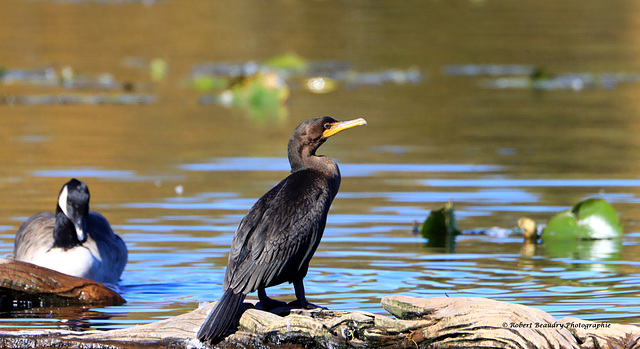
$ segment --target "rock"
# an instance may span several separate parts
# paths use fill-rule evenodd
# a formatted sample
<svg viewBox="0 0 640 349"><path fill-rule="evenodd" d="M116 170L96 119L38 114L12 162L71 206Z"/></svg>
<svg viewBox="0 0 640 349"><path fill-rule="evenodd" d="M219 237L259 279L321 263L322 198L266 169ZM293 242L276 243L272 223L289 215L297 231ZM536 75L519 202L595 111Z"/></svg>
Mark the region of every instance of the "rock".
<svg viewBox="0 0 640 349"><path fill-rule="evenodd" d="M559 322L572 332L575 338L582 344L581 348L585 349L596 348L640 348L640 330L637 326L606 323L597 323L576 318L570 317L566 317L559 320Z"/></svg>
<svg viewBox="0 0 640 349"><path fill-rule="evenodd" d="M279 315L261 310L249 302L239 322L238 331L214 346L221 349L240 348L414 348L602 348L607 347L638 348L640 327L625 325L611 325L569 318L558 321L546 312L526 306L480 298L451 298L443 297L426 299L396 295L382 298L383 307L401 319L358 311L335 311L323 309L306 310L286 308L278 309ZM9 348L53 346L59 347L108 348L166 347L177 348L205 348L194 336L214 303L194 311L169 319L130 328L106 331L70 332L33 331L0 334L0 343Z"/></svg>
<svg viewBox="0 0 640 349"><path fill-rule="evenodd" d="M442 297L425 299L396 295L382 298L382 304L385 309L397 317L404 319L423 319L431 321L431 325L421 329L419 337L424 338L423 342L440 347L456 346L461 347L488 348L502 347L513 348L581 348L570 331L562 326L556 319L544 311L522 305L503 302L482 298L469 298L465 297L455 298Z"/></svg>
<svg viewBox="0 0 640 349"><path fill-rule="evenodd" d="M47 307L77 305L121 305L126 302L120 295L103 284L87 279L75 277L29 263L10 259L0 258L0 308L6 311L15 307L22 308L38 306L39 307Z"/></svg>

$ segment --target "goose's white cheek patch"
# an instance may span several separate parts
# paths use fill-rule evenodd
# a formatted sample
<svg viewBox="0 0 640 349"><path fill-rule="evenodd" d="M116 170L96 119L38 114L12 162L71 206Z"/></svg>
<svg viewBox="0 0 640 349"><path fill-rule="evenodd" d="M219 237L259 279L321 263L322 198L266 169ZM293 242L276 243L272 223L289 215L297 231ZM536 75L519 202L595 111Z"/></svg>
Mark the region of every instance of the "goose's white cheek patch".
<svg viewBox="0 0 640 349"><path fill-rule="evenodd" d="M67 206L68 198L68 190L66 185L65 185L62 190L60 194L58 204L59 206L62 210L65 215L65 216L69 217L68 212Z"/></svg>

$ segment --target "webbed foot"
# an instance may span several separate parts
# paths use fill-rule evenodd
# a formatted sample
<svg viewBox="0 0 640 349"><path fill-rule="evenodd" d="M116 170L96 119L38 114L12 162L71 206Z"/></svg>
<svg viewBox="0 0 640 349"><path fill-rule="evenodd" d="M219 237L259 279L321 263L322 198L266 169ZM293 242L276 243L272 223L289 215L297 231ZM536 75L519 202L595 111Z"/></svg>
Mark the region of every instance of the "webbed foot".
<svg viewBox="0 0 640 349"><path fill-rule="evenodd" d="M261 305L264 310L269 310L281 307L286 307L288 303L281 301L277 300L267 297L266 293L264 289L258 289L258 294L260 302Z"/></svg>
<svg viewBox="0 0 640 349"><path fill-rule="evenodd" d="M286 307L288 304L286 302L268 298L264 299L261 299L260 302L261 305L264 310L270 310L281 307Z"/></svg>
<svg viewBox="0 0 640 349"><path fill-rule="evenodd" d="M288 302L288 306L298 308L306 309L307 310L318 309L328 310L328 308L320 306L318 306L309 302L305 300L305 301L296 300L289 303Z"/></svg>

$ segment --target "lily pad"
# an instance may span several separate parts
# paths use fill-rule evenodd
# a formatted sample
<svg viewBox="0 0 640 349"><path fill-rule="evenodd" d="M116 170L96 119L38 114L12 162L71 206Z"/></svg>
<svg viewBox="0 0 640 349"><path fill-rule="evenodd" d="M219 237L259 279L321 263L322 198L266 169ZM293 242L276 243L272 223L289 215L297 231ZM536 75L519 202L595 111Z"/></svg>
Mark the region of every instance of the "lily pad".
<svg viewBox="0 0 640 349"><path fill-rule="evenodd" d="M308 64L306 60L294 53L285 54L273 57L264 62L264 65L277 70L282 70L289 71L295 74L302 73L306 68Z"/></svg>
<svg viewBox="0 0 640 349"><path fill-rule="evenodd" d="M272 73L266 73L244 78L230 88L231 96L231 106L238 108L247 110L253 117L280 118L286 117L287 112L285 103L289 95L289 89L285 82L276 74Z"/></svg>
<svg viewBox="0 0 640 349"><path fill-rule="evenodd" d="M166 61L160 58L154 58L150 63L149 67L150 69L150 74L153 81L160 81L164 79L167 75L168 71L168 65Z"/></svg>
<svg viewBox="0 0 640 349"><path fill-rule="evenodd" d="M455 242L455 236L460 234L455 219L453 202L449 202L442 208L438 210L433 210L429 215L423 224L420 233L423 237L429 240L426 246L433 247L448 247L453 249Z"/></svg>
<svg viewBox="0 0 640 349"><path fill-rule="evenodd" d="M580 240L603 239L610 239L622 236L622 228L619 222L618 215L614 208L604 200L600 199L588 199L578 203L570 210L559 213L550 219L542 234L543 241L556 240L576 239Z"/></svg>

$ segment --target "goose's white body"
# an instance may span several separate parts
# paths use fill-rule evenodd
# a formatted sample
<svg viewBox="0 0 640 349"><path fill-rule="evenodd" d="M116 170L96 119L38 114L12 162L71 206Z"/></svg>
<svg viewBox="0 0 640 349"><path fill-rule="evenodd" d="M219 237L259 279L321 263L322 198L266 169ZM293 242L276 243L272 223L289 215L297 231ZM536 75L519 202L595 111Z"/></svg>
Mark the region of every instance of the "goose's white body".
<svg viewBox="0 0 640 349"><path fill-rule="evenodd" d="M88 248L84 246L79 246L66 251L60 248L52 248L45 252L40 254L34 255L28 262L42 266L70 275L91 279L102 279L105 277L100 275L100 262Z"/></svg>
<svg viewBox="0 0 640 349"><path fill-rule="evenodd" d="M106 219L97 212L90 212L88 217L87 232L88 236L86 241L79 245L66 250L54 246L55 215L45 212L34 215L28 219L19 229L16 235L14 250L14 259L35 264L67 274L90 279L103 283L117 284L127 262L128 251L122 239L112 231Z"/></svg>

